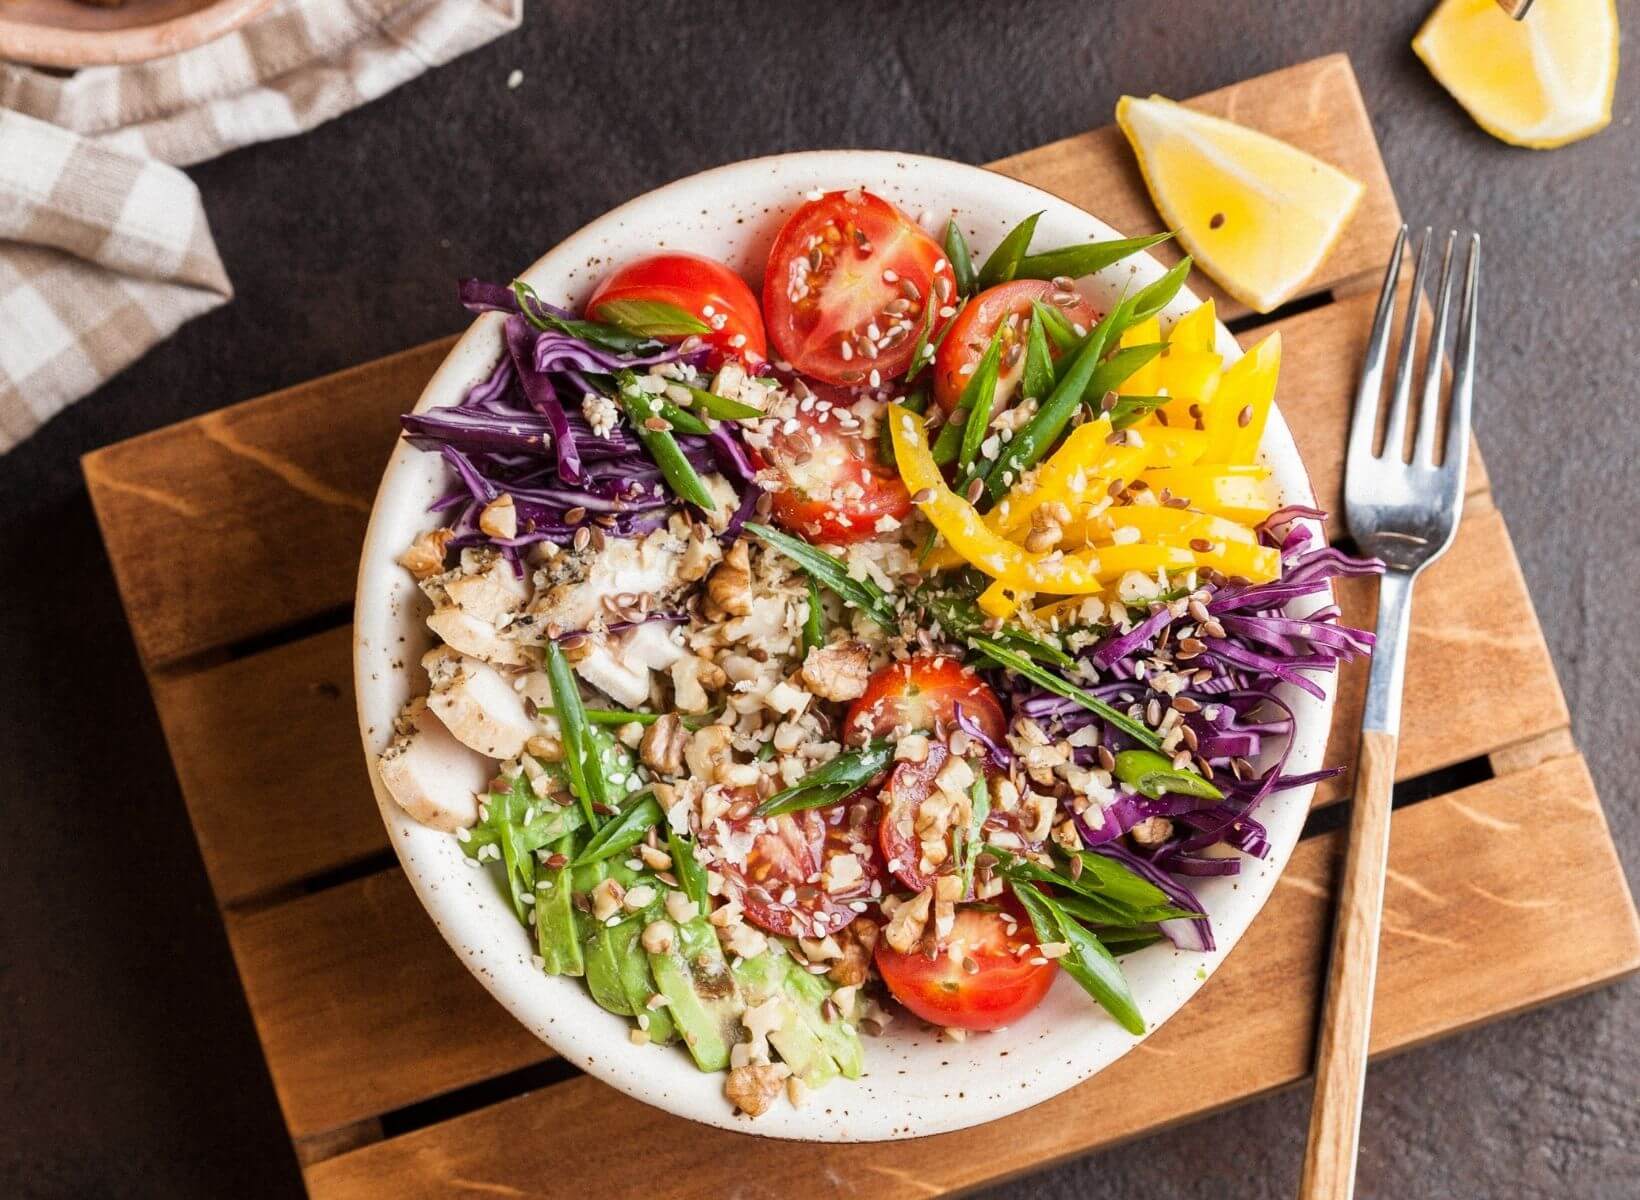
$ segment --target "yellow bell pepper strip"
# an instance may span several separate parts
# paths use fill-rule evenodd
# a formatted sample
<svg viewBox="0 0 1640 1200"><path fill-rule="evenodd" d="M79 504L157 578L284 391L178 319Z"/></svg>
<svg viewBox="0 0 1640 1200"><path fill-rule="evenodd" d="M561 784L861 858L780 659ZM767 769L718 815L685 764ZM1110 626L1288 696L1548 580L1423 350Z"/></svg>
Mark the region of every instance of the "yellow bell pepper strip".
<svg viewBox="0 0 1640 1200"><path fill-rule="evenodd" d="M1170 572L1189 570L1196 565L1196 558L1190 550L1161 544L1140 542L1100 547L1098 551L1098 574L1104 582L1116 581L1129 572L1136 571L1153 576L1158 569Z"/></svg>
<svg viewBox="0 0 1640 1200"><path fill-rule="evenodd" d="M1268 336L1228 368L1223 374L1204 420L1211 442L1210 448L1201 460L1205 463L1245 464L1253 462L1273 403L1279 372L1281 353L1280 332Z"/></svg>
<svg viewBox="0 0 1640 1200"><path fill-rule="evenodd" d="M1096 517L1075 523L1065 531L1068 538L1072 533L1091 542L1108 542L1116 529L1136 528L1142 540L1188 548L1192 540L1203 539L1210 541L1256 544L1256 535L1251 528L1216 515L1154 504L1126 504L1107 509Z"/></svg>
<svg viewBox="0 0 1640 1200"><path fill-rule="evenodd" d="M1188 500L1192 508L1218 515L1245 525L1256 525L1268 517L1275 507L1267 468L1249 465L1198 465L1186 467L1148 469L1139 478L1158 494L1165 488L1171 496Z"/></svg>
<svg viewBox="0 0 1640 1200"><path fill-rule="evenodd" d="M1209 299L1174 323L1167 339L1170 345L1179 349L1210 352L1216 348L1216 316L1214 300Z"/></svg>
<svg viewBox="0 0 1640 1200"><path fill-rule="evenodd" d="M1028 528L1032 516L1038 508L1052 501L1070 502L1074 497L1071 484L1079 477L1084 480L1095 478L1116 449L1107 443L1112 430L1108 416L1102 416L1071 430L1058 450L1041 465L1030 480L1015 487L985 518L987 526L999 534L1008 535Z"/></svg>
<svg viewBox="0 0 1640 1200"><path fill-rule="evenodd" d="M1157 361L1163 387L1172 399L1164 408L1169 426L1193 428L1196 418L1193 408L1200 413L1206 412L1218 390L1222 374L1222 356L1212 352L1186 349L1171 349Z"/></svg>
<svg viewBox="0 0 1640 1200"><path fill-rule="evenodd" d="M978 596L977 603L980 609L988 616L1001 619L1011 617L1028 597L1027 593L1017 592L998 581L994 581Z"/></svg>
<svg viewBox="0 0 1640 1200"><path fill-rule="evenodd" d="M1099 555L1067 555L1057 551L1033 555L989 529L975 508L948 488L931 454L922 420L901 405L891 405L888 411L897 464L916 505L957 554L983 572L1014 590L1062 595L1087 594L1101 589Z"/></svg>
<svg viewBox="0 0 1640 1200"><path fill-rule="evenodd" d="M1036 510L1051 502L1063 503L1074 512L1089 509L1108 496L1111 480L1129 482L1147 467L1194 465L1209 444L1206 435L1195 430L1166 427L1150 419L1134 427L1139 439L1137 443L1112 446L1108 441L1111 431L1107 416L1075 428L1029 483L1010 492L986 518L987 525L996 532L1013 538L1027 529Z"/></svg>
<svg viewBox="0 0 1640 1200"><path fill-rule="evenodd" d="M1192 547L1191 552L1198 567L1215 569L1227 576L1237 576L1255 583L1269 582L1279 577L1281 569L1279 549L1247 543L1212 541L1208 549L1202 550Z"/></svg>
<svg viewBox="0 0 1640 1200"><path fill-rule="evenodd" d="M1162 384L1158 361L1153 359L1140 368L1116 389L1120 395L1135 395L1142 396L1155 395ZM1152 317L1128 328L1121 336L1119 346L1125 348L1162 342L1159 318Z"/></svg>

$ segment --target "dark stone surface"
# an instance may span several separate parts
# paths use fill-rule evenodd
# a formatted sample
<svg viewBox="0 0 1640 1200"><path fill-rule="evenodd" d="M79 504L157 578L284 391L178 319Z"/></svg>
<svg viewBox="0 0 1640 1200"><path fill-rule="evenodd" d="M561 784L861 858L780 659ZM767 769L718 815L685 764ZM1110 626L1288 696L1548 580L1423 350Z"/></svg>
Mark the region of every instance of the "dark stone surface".
<svg viewBox="0 0 1640 1200"><path fill-rule="evenodd" d="M0 821L0 1195L13 1196L294 1196L300 1183L77 472L80 452L458 329L450 281L459 274L504 276L606 208L673 177L752 154L830 146L896 147L978 162L1106 122L1122 91L1186 96L1336 49L1352 53L1404 209L1413 219L1480 228L1488 241L1479 434L1625 862L1640 862L1639 746L1621 700L1640 671L1628 602L1640 577L1634 514L1640 506L1640 435L1634 421L1640 337L1629 306L1640 303L1636 76L1621 81L1616 123L1595 140L1545 156L1506 148L1482 134L1428 77L1407 48L1429 0L997 5L591 3L533 3L522 31L303 138L244 150L196 170L238 301L193 325L0 462L0 647ZM1639 987L1630 983L1408 1054L1372 1070L1363 1141L1362 1196L1633 1197L1640 1171ZM990 1191L989 1196L1286 1197L1296 1187L1308 1098L1292 1093Z"/></svg>

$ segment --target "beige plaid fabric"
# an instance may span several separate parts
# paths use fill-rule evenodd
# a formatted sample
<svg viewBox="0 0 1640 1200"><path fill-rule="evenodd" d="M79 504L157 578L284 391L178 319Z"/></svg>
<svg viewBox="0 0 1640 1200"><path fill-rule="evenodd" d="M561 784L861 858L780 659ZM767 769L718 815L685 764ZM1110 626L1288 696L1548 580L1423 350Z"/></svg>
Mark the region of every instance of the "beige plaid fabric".
<svg viewBox="0 0 1640 1200"><path fill-rule="evenodd" d="M66 78L0 63L0 454L30 435L40 424L117 372L184 322L228 300L233 292L212 242L198 192L176 165L196 163L244 145L303 132L518 26L522 0L282 0L241 30L183 54L142 65L86 69Z"/></svg>

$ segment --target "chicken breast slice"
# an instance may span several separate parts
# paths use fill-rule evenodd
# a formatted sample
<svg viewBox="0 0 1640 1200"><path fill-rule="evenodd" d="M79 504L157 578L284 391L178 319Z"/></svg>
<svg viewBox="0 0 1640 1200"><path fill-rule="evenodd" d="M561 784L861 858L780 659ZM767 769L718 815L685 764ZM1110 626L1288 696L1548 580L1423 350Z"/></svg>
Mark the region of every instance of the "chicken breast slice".
<svg viewBox="0 0 1640 1200"><path fill-rule="evenodd" d="M547 585L527 608L537 629L552 625L563 631L585 630L609 615L604 599L617 596L650 597L653 608L661 607L689 585L678 576L687 547L685 537L669 528L658 529L640 539L610 537L601 551L588 550L560 555L548 569Z"/></svg>
<svg viewBox="0 0 1640 1200"><path fill-rule="evenodd" d="M378 759L378 775L397 804L416 821L448 833L474 824L478 818L477 794L486 788L493 766L481 756L456 740L420 697L407 706L399 720L399 733Z"/></svg>
<svg viewBox="0 0 1640 1200"><path fill-rule="evenodd" d="M494 759L516 757L539 728L525 710L524 699L507 678L489 664L462 655L449 647L437 647L421 660L432 684L427 704L458 742Z"/></svg>
<svg viewBox="0 0 1640 1200"><path fill-rule="evenodd" d="M466 656L502 666L523 666L529 664L529 654L525 647L499 630L491 622L472 615L453 604L436 609L427 619L427 627L447 645Z"/></svg>
<svg viewBox="0 0 1640 1200"><path fill-rule="evenodd" d="M670 625L660 622L650 622L596 641L574 667L580 677L625 707L640 707L650 699L651 671L668 669L685 655L685 651L672 639Z"/></svg>

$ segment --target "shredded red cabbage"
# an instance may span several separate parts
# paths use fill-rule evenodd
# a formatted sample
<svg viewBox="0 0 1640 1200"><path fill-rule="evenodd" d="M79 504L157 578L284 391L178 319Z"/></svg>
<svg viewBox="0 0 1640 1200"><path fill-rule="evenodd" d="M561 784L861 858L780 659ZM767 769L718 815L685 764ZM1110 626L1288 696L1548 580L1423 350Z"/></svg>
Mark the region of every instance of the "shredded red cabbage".
<svg viewBox="0 0 1640 1200"><path fill-rule="evenodd" d="M1290 602L1322 593L1333 578L1381 573L1380 561L1354 559L1331 547L1312 545L1313 532L1301 522L1322 518L1316 509L1295 506L1279 510L1258 528L1262 542L1281 549L1282 576L1266 584L1205 583L1207 611L1224 635L1206 634L1188 611L1161 604L1124 632L1116 630L1082 653L1084 690L1130 714L1140 714L1152 698L1167 704L1171 695L1154 690L1148 681L1163 670L1188 679L1180 694L1196 702L1196 709L1183 719L1224 798L1219 800L1169 794L1154 798L1119 791L1112 801L1076 820L1084 844L1120 860L1163 889L1179 906L1202 911L1190 889L1176 879L1235 875L1241 858L1223 853L1224 846L1259 859L1269 854L1268 833L1252 814L1275 791L1309 785L1338 773L1334 769L1293 776L1284 773L1296 723L1292 709L1275 691L1284 682L1320 697L1326 694L1314 677L1372 651L1373 634L1340 624L1338 607L1331 604L1301 618L1286 613ZM1074 702L1014 680L1014 712L1032 717L1056 735L1096 726L1102 744L1116 752L1137 745L1125 734ZM1206 918L1164 923L1163 932L1181 949L1211 949L1215 943ZM1172 833L1159 844L1135 849L1123 835L1150 817L1168 817ZM1181 636L1196 636L1206 651L1184 662L1170 657ZM1274 761L1257 773L1250 765L1273 745ZM1076 751L1078 762L1091 766L1096 752L1090 748Z"/></svg>
<svg viewBox="0 0 1640 1200"><path fill-rule="evenodd" d="M504 353L487 377L470 387L460 404L400 417L406 440L416 448L439 453L454 471L456 485L433 501L430 511L445 515L454 534L447 546L452 552L478 544L496 547L521 571L520 550L542 541L569 544L584 525L595 519L610 536L639 536L663 525L681 506L638 439L620 425L596 434L581 410L584 396L608 392L612 372L674 362L702 366L708 349L689 340L677 347L645 342L632 352L618 352L557 328L540 329L527 320L513 287L469 279L460 282L460 300L471 312L504 312ZM719 471L741 484L740 501L720 537L736 537L761 495L737 425L716 423L710 436L675 435L680 450L697 472ZM504 492L513 498L518 520L516 537L494 538L478 528L479 512ZM542 324L571 323L576 332L592 330L572 313L526 293L529 315Z"/></svg>

